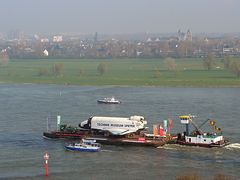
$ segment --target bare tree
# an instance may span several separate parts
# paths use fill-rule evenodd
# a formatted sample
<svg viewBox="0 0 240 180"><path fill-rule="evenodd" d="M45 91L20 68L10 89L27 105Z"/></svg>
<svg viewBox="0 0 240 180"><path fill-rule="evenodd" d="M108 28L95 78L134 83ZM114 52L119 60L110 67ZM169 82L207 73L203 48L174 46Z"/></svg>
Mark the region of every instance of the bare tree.
<svg viewBox="0 0 240 180"><path fill-rule="evenodd" d="M176 51L177 49L177 53L178 57L182 57L187 56L187 49L188 45L187 47L188 43L189 42L183 42L185 41L181 42L178 44Z"/></svg>
<svg viewBox="0 0 240 180"><path fill-rule="evenodd" d="M4 50L0 52L0 67L5 66L7 66L9 59L8 52L7 54L6 50Z"/></svg>
<svg viewBox="0 0 240 180"><path fill-rule="evenodd" d="M203 59L203 64L204 68L208 69L206 70L211 70L213 66L215 63L215 61L213 53L208 53L207 57Z"/></svg>
<svg viewBox="0 0 240 180"><path fill-rule="evenodd" d="M161 44L160 45L160 53L162 57L167 57L168 53L170 49L169 42L167 41Z"/></svg>
<svg viewBox="0 0 240 180"><path fill-rule="evenodd" d="M154 76L155 78L159 78L161 74L160 72L160 68L156 68L154 71Z"/></svg>
<svg viewBox="0 0 240 180"><path fill-rule="evenodd" d="M176 71L176 64L175 59L169 57L164 60L165 66L169 71Z"/></svg>
<svg viewBox="0 0 240 180"><path fill-rule="evenodd" d="M54 75L58 75L57 76L62 74L63 70L63 65L60 63L55 63L54 65L53 63L52 70Z"/></svg>
<svg viewBox="0 0 240 180"><path fill-rule="evenodd" d="M224 56L224 67L227 69L231 68L232 60L230 56Z"/></svg>
<svg viewBox="0 0 240 180"><path fill-rule="evenodd" d="M106 63L102 62L98 65L97 70L101 76L102 75L105 73L106 73L107 69L107 67Z"/></svg>
<svg viewBox="0 0 240 180"><path fill-rule="evenodd" d="M231 70L232 70L234 74L236 74L239 79L240 75L240 61L234 61L231 65Z"/></svg>

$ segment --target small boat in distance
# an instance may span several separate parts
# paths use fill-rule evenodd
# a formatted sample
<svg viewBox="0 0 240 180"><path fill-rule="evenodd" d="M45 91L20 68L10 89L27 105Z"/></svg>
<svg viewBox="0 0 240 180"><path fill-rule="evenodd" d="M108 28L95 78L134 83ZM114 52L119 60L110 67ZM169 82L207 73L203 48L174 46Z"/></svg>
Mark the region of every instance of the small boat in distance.
<svg viewBox="0 0 240 180"><path fill-rule="evenodd" d="M99 143L96 143L96 140L91 140L81 139L83 140L79 143L73 143L66 146L65 145L66 150L74 151L87 152L96 152L100 151L101 147Z"/></svg>
<svg viewBox="0 0 240 180"><path fill-rule="evenodd" d="M229 141L224 138L222 134L221 129L215 125L217 123L213 120L207 119L206 121L202 123L202 125L198 127L193 121L193 117L195 116L189 115L183 115L185 116L180 116L181 123L186 125L186 131L182 134L178 134L177 143L177 144L189 146L194 146L207 147L211 148L212 147L221 147L225 146L229 144ZM212 126L214 132L210 133L208 131L208 133L201 131L200 127L204 125L207 122L209 122L210 126ZM189 126L190 122L194 126L195 130L193 132L189 133Z"/></svg>
<svg viewBox="0 0 240 180"><path fill-rule="evenodd" d="M108 97L103 99L97 100L98 103L107 104L119 104L122 102L118 100L113 97L110 98Z"/></svg>

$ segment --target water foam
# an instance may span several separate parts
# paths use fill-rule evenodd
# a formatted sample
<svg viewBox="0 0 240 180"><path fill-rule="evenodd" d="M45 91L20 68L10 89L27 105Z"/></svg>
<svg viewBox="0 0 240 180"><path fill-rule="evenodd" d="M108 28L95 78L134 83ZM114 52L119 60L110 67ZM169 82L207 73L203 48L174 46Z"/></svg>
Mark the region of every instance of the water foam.
<svg viewBox="0 0 240 180"><path fill-rule="evenodd" d="M234 143L230 144L224 147L227 149L233 150L236 149L240 149L240 143Z"/></svg>
<svg viewBox="0 0 240 180"><path fill-rule="evenodd" d="M115 152L112 150L108 150L105 149L101 150L101 152Z"/></svg>
<svg viewBox="0 0 240 180"><path fill-rule="evenodd" d="M161 149L172 150L176 150L177 149L176 146L172 145L162 145L164 146L159 146L156 148Z"/></svg>

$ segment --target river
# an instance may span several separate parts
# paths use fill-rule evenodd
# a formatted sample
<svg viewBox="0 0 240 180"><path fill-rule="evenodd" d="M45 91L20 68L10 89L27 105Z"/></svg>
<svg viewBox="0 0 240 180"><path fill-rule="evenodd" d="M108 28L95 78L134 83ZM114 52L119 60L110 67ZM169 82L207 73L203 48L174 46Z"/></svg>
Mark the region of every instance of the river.
<svg viewBox="0 0 240 180"><path fill-rule="evenodd" d="M238 179L240 175L240 142L239 138L240 122L240 88L174 88L152 87L114 87L110 86L94 87L48 85L23 84L0 84L0 128L0 179L44 179L45 170L43 156L46 150L49 154L49 179L172 179L187 174L196 174L202 178L212 178L218 174L223 174ZM229 146L222 148L211 148L188 147L173 145L167 145L160 148L145 147L117 146L104 145L102 151L97 153L78 153L65 151L64 146L67 142L63 140L50 140L42 138L42 134L47 128L47 117L54 117L61 115L62 122L76 126L82 121L93 115L110 116L119 116L128 117L132 115L141 115L147 119L150 131L153 124L161 122L169 117L173 119L173 133L184 131L184 127L177 116L185 114L196 115L195 122L199 125L208 118L216 120L217 126L222 128L223 134L232 142ZM112 105L98 104L97 99L110 96L114 96L122 101L122 104ZM202 129L210 127L206 124ZM55 128L55 124L51 124L53 129Z"/></svg>

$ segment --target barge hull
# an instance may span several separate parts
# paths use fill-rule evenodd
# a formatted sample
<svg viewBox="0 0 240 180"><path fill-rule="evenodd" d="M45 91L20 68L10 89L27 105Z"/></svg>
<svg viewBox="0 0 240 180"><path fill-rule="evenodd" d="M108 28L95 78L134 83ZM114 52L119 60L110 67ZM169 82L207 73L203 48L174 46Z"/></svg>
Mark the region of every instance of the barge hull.
<svg viewBox="0 0 240 180"><path fill-rule="evenodd" d="M91 137L86 139L89 139L96 140L97 143L105 144L107 145L111 145L132 146L146 146L157 147L162 146L167 143L166 142L165 140L154 140L138 141L137 139L121 138L99 138L98 138Z"/></svg>
<svg viewBox="0 0 240 180"><path fill-rule="evenodd" d="M72 133L56 132L44 132L43 135L43 137L53 139L63 138L70 139L81 139L86 136L85 135L83 132L83 134L81 133Z"/></svg>
<svg viewBox="0 0 240 180"><path fill-rule="evenodd" d="M177 143L176 144L188 146L193 146L204 147L208 148L219 147L223 147L229 144L229 142L227 141L222 142L224 143L218 144L210 144L196 143L190 143L183 141L177 141Z"/></svg>
<svg viewBox="0 0 240 180"><path fill-rule="evenodd" d="M149 138L145 138L144 140L140 140L137 138L118 137L114 137L98 136L92 135L88 133L69 133L61 132L55 131L57 132L45 132L43 133L43 137L51 139L80 139L84 138L94 140L98 143L109 145L121 145L140 146L148 146L155 147L162 146L170 141L172 140L168 138L159 138L155 139Z"/></svg>

